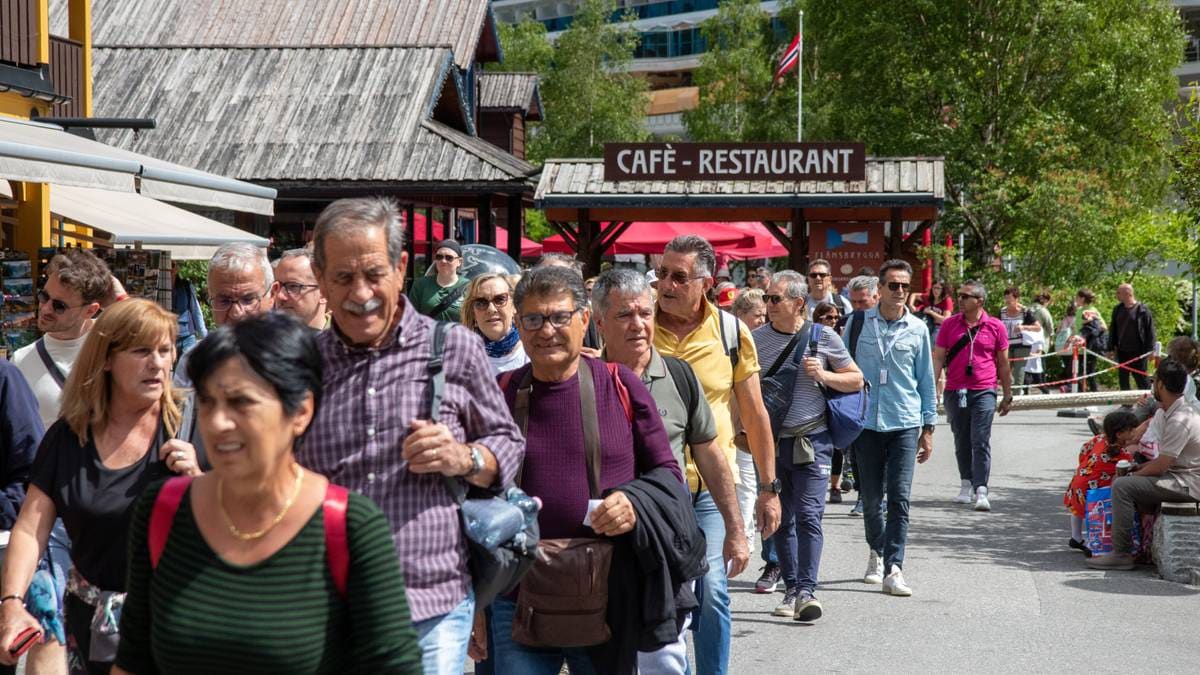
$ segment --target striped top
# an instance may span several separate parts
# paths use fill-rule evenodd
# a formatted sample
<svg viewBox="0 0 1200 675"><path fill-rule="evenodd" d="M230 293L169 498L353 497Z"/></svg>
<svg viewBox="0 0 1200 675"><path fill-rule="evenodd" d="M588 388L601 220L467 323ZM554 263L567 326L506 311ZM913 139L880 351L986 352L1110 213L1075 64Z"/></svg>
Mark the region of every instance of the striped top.
<svg viewBox="0 0 1200 675"><path fill-rule="evenodd" d="M368 498L350 492L347 525L350 565L345 602L340 598L328 569L322 509L318 509L296 536L279 551L253 566L235 566L222 561L201 536L190 503L190 488L181 503L157 569L151 569L147 539L149 519L161 483L146 490L135 507L130 535L129 586L120 626L121 640L115 664L139 675L159 672L176 673L420 673L420 652L409 615L404 585L385 516Z"/></svg>

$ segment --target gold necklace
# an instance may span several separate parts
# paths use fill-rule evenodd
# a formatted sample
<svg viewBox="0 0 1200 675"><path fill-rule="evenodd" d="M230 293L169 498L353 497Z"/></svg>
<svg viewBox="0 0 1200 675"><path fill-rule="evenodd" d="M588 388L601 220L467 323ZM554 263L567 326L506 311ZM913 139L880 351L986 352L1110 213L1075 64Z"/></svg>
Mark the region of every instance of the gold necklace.
<svg viewBox="0 0 1200 675"><path fill-rule="evenodd" d="M243 533L237 528L225 510L223 499L223 479L218 480L218 503L219 509L230 533L235 537L243 541L249 541L261 538L282 521L294 503L301 490L303 475L303 471L299 465L295 463L296 479L292 493L286 501L282 509L267 526L257 532Z"/></svg>

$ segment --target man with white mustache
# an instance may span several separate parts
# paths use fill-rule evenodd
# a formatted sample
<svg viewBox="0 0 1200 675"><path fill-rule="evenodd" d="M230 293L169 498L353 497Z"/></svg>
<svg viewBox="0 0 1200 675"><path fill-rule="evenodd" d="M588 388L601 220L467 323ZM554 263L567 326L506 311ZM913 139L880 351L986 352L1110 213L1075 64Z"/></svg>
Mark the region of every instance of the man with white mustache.
<svg viewBox="0 0 1200 675"><path fill-rule="evenodd" d="M445 335L443 362L445 389L439 419L429 420L430 354L436 321L418 313L414 304L402 295L407 259L399 209L386 198L339 199L321 213L315 225L313 264L319 286L333 315L331 328L319 333L318 344L324 364L323 402L296 457L302 465L374 500L387 515L406 582L408 600L423 655L423 671L428 674L462 673L476 607L457 505L443 479L448 476L479 487L511 484L524 455L524 441L494 380L481 340L457 323Z"/></svg>

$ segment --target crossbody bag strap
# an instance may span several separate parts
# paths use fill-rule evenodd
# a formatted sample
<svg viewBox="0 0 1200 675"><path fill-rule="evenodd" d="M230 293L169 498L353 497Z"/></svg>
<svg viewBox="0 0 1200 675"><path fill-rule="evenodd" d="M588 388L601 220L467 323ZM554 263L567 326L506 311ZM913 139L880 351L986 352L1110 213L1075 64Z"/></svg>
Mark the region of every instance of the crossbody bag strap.
<svg viewBox="0 0 1200 675"><path fill-rule="evenodd" d="M588 467L588 479L591 498L597 500L600 496L600 440L598 416L596 401L595 383L588 360L581 357L578 370L582 424L585 449Z"/></svg>
<svg viewBox="0 0 1200 675"><path fill-rule="evenodd" d="M37 352L45 368L61 389L65 385L66 376L50 355L46 346L44 338L39 338L35 343Z"/></svg>
<svg viewBox="0 0 1200 675"><path fill-rule="evenodd" d="M982 324L972 329L968 328L966 332L960 338L948 351L946 357L943 368L948 369L956 356L964 350L974 336L978 334L979 330L982 328Z"/></svg>
<svg viewBox="0 0 1200 675"><path fill-rule="evenodd" d="M171 532L175 516L192 480L192 476L176 476L167 480L157 495L150 516L148 530L148 544L151 568L155 569L162 555Z"/></svg>
<svg viewBox="0 0 1200 675"><path fill-rule="evenodd" d="M793 336L768 370L764 376L768 378L774 376L786 361L788 357L799 342L802 333L798 331Z"/></svg>
<svg viewBox="0 0 1200 675"><path fill-rule="evenodd" d="M347 597L347 585L350 561L347 527L348 493L347 488L331 483L328 483L323 505L323 521L325 533L327 564L339 595L344 601Z"/></svg>
<svg viewBox="0 0 1200 675"><path fill-rule="evenodd" d="M523 438L527 438L528 419L533 378L532 373L532 367L526 367L523 375L518 384L518 388L515 397L513 412L514 422L518 425ZM515 476L515 485L519 487L522 483L523 471L523 461L518 466Z"/></svg>
<svg viewBox="0 0 1200 675"><path fill-rule="evenodd" d="M445 389L444 352L446 337L451 327L451 322L438 322L433 326L429 360L427 364L427 371L430 379L429 390L429 419L436 423L439 417ZM443 475L443 482L457 504L461 505L466 500L466 490L457 478Z"/></svg>
<svg viewBox="0 0 1200 675"><path fill-rule="evenodd" d="M435 319L440 314L452 306L456 302L466 289L469 284L462 284L454 289L443 298L441 302L429 310L428 315Z"/></svg>

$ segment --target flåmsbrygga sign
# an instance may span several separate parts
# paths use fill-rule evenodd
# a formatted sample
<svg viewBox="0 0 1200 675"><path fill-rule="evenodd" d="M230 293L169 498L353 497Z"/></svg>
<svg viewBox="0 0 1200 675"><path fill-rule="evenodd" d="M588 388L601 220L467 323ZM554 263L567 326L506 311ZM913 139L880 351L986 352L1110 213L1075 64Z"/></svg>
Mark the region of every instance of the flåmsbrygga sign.
<svg viewBox="0 0 1200 675"><path fill-rule="evenodd" d="M863 143L839 142L814 142L810 143L611 143L604 146L604 180L609 181L666 181L675 180L698 181L749 180L758 181L852 181L865 179L865 147Z"/></svg>

